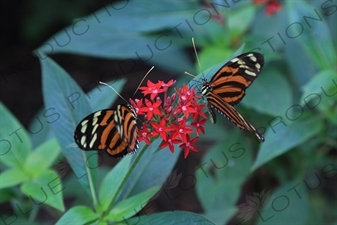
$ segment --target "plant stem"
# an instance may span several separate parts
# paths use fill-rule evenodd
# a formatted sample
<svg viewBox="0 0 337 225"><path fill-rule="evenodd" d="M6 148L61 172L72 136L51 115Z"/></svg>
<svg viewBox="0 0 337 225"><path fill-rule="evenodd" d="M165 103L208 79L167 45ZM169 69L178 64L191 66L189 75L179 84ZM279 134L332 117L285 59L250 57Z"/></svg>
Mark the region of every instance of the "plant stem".
<svg viewBox="0 0 337 225"><path fill-rule="evenodd" d="M98 204L97 198L95 190L95 186L94 186L91 172L93 172L87 167L89 166L85 166L88 176L88 180L91 193L94 205L96 207ZM85 159L86 157L86 155L84 151L82 151L83 158Z"/></svg>

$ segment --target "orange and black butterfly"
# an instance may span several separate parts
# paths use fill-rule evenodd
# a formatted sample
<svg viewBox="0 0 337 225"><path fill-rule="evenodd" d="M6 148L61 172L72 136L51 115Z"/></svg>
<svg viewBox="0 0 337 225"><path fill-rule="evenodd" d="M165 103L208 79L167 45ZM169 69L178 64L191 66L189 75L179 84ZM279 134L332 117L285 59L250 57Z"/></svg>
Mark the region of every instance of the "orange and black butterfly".
<svg viewBox="0 0 337 225"><path fill-rule="evenodd" d="M110 157L120 158L130 153L135 154L139 147L138 135L137 118L136 111L132 105L128 103L127 105L118 104L116 109L105 109L93 113L84 118L77 126L74 133L74 138L76 143L80 149L89 151L92 150L99 150L106 151ZM113 87L103 82L98 82L109 87L120 97L126 102L127 102ZM146 73L135 92L136 92L148 74L154 69L153 65L150 70Z"/></svg>
<svg viewBox="0 0 337 225"><path fill-rule="evenodd" d="M75 130L74 137L76 144L83 150L99 150L106 151L110 157L120 158L127 154L136 152L138 148L138 128L136 122L137 118L135 110L132 105L128 104L129 105L117 105L117 109L107 109L98 111L91 114L84 118L77 126Z"/></svg>
<svg viewBox="0 0 337 225"><path fill-rule="evenodd" d="M241 129L253 132L258 138L262 142L266 139L255 129L253 125L246 120L233 106L239 103L245 95L245 91L258 76L264 64L264 58L260 53L254 52L248 52L240 55L232 59L219 69L211 79L210 81L204 78L202 80L202 86L201 93L207 100L211 123L216 123L216 115L213 109L214 108L234 123Z"/></svg>

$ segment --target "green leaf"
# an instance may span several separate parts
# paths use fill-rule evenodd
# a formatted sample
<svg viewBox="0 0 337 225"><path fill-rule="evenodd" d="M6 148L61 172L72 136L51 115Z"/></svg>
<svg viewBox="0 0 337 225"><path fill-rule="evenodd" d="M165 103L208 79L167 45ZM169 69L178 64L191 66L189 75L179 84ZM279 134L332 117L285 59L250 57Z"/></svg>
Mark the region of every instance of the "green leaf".
<svg viewBox="0 0 337 225"><path fill-rule="evenodd" d="M208 46L202 50L199 54L199 58L202 68L209 68L213 67L213 66L221 63L223 66L224 64L223 62L225 58L226 59L228 59L224 61L228 62L231 58L233 53L232 50L233 49L224 48L224 46L218 45L211 45L213 46ZM197 71L200 73L201 72L200 69L199 65L196 65L198 69Z"/></svg>
<svg viewBox="0 0 337 225"><path fill-rule="evenodd" d="M4 164L10 167L22 168L23 163L30 152L32 148L31 140L30 140L29 136L22 125L19 122L4 105L0 101L0 116L1 120L0 133L0 161Z"/></svg>
<svg viewBox="0 0 337 225"><path fill-rule="evenodd" d="M160 186L155 186L143 192L133 196L120 202L115 206L113 208L105 218L105 219L115 221L121 221L131 217L141 210L142 208L146 206L151 198L160 190Z"/></svg>
<svg viewBox="0 0 337 225"><path fill-rule="evenodd" d="M218 125L218 121L217 124L215 124L208 122L207 121L204 127L205 131L205 134L200 136L199 139L201 141L207 141L214 140L218 141L223 140L224 135L231 132L229 128L228 130L227 127L221 126ZM217 119L221 120L222 119L222 115L216 112L217 114ZM207 113L204 114L208 117L209 117L209 114ZM229 122L228 120L225 122Z"/></svg>
<svg viewBox="0 0 337 225"><path fill-rule="evenodd" d="M42 80L44 100L46 109L52 111L48 114L54 114L54 119L50 125L61 147L62 152L71 166L79 181L88 193L90 192L88 177L93 177L93 183L96 184L96 176L95 169L88 169L98 167L97 153L85 152L76 147L66 147L75 142L73 138L76 125L87 115L92 112L85 96L86 96L81 89L69 75L58 65L51 59L44 56L45 57L40 59L42 67ZM88 168L86 165L90 156Z"/></svg>
<svg viewBox="0 0 337 225"><path fill-rule="evenodd" d="M46 114L47 109L46 111L45 107L42 107L35 115L33 120L32 120L28 126L29 131L34 134L30 135L32 141L33 147L34 148L44 143L45 141L50 139L54 137L54 134L51 132L49 119Z"/></svg>
<svg viewBox="0 0 337 225"><path fill-rule="evenodd" d="M313 61L308 55L298 42L291 42L287 43L287 48L285 48L283 57L285 60L284 64L288 67L289 67L289 71L285 69L285 73L290 74L292 75L289 77L291 80L295 85L297 87L301 86L306 83L311 79L312 79L318 68L317 67ZM293 90L295 96L299 96L300 89L299 88ZM297 66L299 65L307 65L305 66Z"/></svg>
<svg viewBox="0 0 337 225"><path fill-rule="evenodd" d="M277 35L281 31L285 31L289 25L288 16L288 12L285 10L281 10L272 16L267 16L264 10L258 10L256 14L255 13L255 18L252 24L250 35L245 35L247 39L252 39L252 43L250 45L260 52L267 55L271 52L275 52L279 49L287 49L289 46L284 44Z"/></svg>
<svg viewBox="0 0 337 225"><path fill-rule="evenodd" d="M159 149L159 145L163 141L159 138L152 142L150 146L145 146L143 141L140 145L140 149L136 154L132 156L133 160L129 169L131 173L127 178L127 181L123 188L122 192L119 196L118 202L122 200L147 190L152 187L159 186L163 185L167 178L170 174L180 154L180 150L177 150L172 154L168 148Z"/></svg>
<svg viewBox="0 0 337 225"><path fill-rule="evenodd" d="M202 160L201 164L196 171L196 180L198 181L196 187L197 194L202 205L205 211L205 215L217 224L225 224L236 214L236 204L241 193L241 186L250 174L250 168L252 164L252 155L251 148L245 140L240 138L243 132L237 129L224 137L223 141L214 146L210 151L208 151ZM219 209L227 209L226 213Z"/></svg>
<svg viewBox="0 0 337 225"><path fill-rule="evenodd" d="M101 185L99 193L99 198L101 210L104 211L108 210L109 205L113 203L110 201L112 201L117 193L120 193L127 178L126 176L128 172L130 167L130 163L132 159L132 155L127 155L106 175L101 184Z"/></svg>
<svg viewBox="0 0 337 225"><path fill-rule="evenodd" d="M96 214L89 208L85 206L76 206L70 209L64 214L62 216L57 222L56 225L73 224L93 224L98 218Z"/></svg>
<svg viewBox="0 0 337 225"><path fill-rule="evenodd" d="M263 68L261 74L247 90L244 98L241 103L246 106L255 110L263 114L267 114L273 116L279 116L281 112L286 112L291 105L293 101L291 88L283 75L278 71L268 66Z"/></svg>
<svg viewBox="0 0 337 225"><path fill-rule="evenodd" d="M287 1L286 6L289 10L288 16L292 26L289 25L288 36L299 36L294 38L301 46L312 59L313 62L322 69L335 69L336 62L337 56L333 42L332 36L328 26L324 18L310 3L303 1ZM299 25L292 25L296 21ZM305 25L308 29L304 29ZM309 42L312 44L305 44Z"/></svg>
<svg viewBox="0 0 337 225"><path fill-rule="evenodd" d="M200 9L198 2L192 2L186 3L179 1L176 2L168 1L153 2L145 8L142 2L132 1L134 2L120 2L103 8L86 17L78 19L70 26L61 31L41 45L38 50L39 55L44 54L54 54L60 52L68 52L106 58L121 58L131 60L134 64L139 63L134 59L139 59L151 65L165 64L167 69L170 64L172 70L183 72L182 68L186 68L190 67L188 60L187 54L177 46L183 43L190 45L190 39L185 37L194 33L185 21L188 18L193 19L195 15ZM208 14L199 14L198 19L202 21L209 21ZM156 61L158 55L161 59L164 53L166 59L171 58L172 60L162 60ZM172 59L178 63L179 67L174 63ZM113 21L121 21L116 23Z"/></svg>
<svg viewBox="0 0 337 225"><path fill-rule="evenodd" d="M9 169L2 172L1 171L0 178L0 189L15 186L23 182L28 180L28 177L21 169L17 168L12 168L14 169Z"/></svg>
<svg viewBox="0 0 337 225"><path fill-rule="evenodd" d="M208 211L203 214L203 216L204 216L216 224L224 224L221 222L226 221L230 221L237 212L238 211L236 206L232 205L234 206L230 206L227 208L216 209L212 211Z"/></svg>
<svg viewBox="0 0 337 225"><path fill-rule="evenodd" d="M187 55L184 51L183 53L181 48L172 47L168 49L167 50L156 53L155 57L152 57L151 60L147 61L147 64L157 66L165 70L174 72L174 73L178 74L182 74L186 71L193 71L193 65L192 61Z"/></svg>
<svg viewBox="0 0 337 225"><path fill-rule="evenodd" d="M257 157L254 164L251 169L252 171L264 164L280 155L285 153L295 147L303 143L310 138L317 134L322 130L324 122L322 119L315 117L310 117L306 118L301 118L288 125L284 123L280 123L268 129L265 136L266 140L260 147Z"/></svg>
<svg viewBox="0 0 337 225"><path fill-rule="evenodd" d="M32 177L36 177L40 175L42 172L51 167L53 163L57 158L60 152L60 147L56 139L55 138L48 141L41 145L28 156L24 166L27 173L31 175Z"/></svg>
<svg viewBox="0 0 337 225"><path fill-rule="evenodd" d="M306 84L302 88L301 104L303 106L305 105L308 109L312 110L318 106L319 109L326 110L333 107L333 105L337 100L336 94L337 92L337 84L336 79L337 75L336 71L327 70L320 72L316 75Z"/></svg>
<svg viewBox="0 0 337 225"><path fill-rule="evenodd" d="M178 225L192 224L203 225L214 225L216 224L212 222L203 216L194 213L188 212L178 211L175 211L171 212L164 212L148 215L137 217L132 218L125 221L125 224L130 224L145 225L150 224L171 225L173 224Z"/></svg>
<svg viewBox="0 0 337 225"><path fill-rule="evenodd" d="M47 109L43 108L39 110L33 118L35 118L29 125L29 130L35 132L31 137L34 148L41 144L46 140L54 137L54 134L51 132L49 119L46 114ZM109 108L118 96L113 90L102 85L100 85L90 91L85 95L87 99L90 106L92 112L102 109ZM118 92L120 92L122 88L125 83L125 79L120 79L122 80L108 82L108 84L112 85L114 89Z"/></svg>
<svg viewBox="0 0 337 225"><path fill-rule="evenodd" d="M38 205L42 204L46 204L59 210L63 212L64 211L64 207L62 195L62 187L61 180L58 176L57 173L51 170L46 170L41 173L40 176L31 181L24 183L21 187L21 191L26 195L34 199L34 203Z"/></svg>
<svg viewBox="0 0 337 225"><path fill-rule="evenodd" d="M309 201L307 189L303 183L301 178L296 181L290 182L284 184L273 192L271 197L269 201L270 206L265 208L264 210L259 210L258 217L256 225L266 225L264 224L273 225L285 224L296 225L305 225L310 224L307 219L309 214L308 211L310 203Z"/></svg>

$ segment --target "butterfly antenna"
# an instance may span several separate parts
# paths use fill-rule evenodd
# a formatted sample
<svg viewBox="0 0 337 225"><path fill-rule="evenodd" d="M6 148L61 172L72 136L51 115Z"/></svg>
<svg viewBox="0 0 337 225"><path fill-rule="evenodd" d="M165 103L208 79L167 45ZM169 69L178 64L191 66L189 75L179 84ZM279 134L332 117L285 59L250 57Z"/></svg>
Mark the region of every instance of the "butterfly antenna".
<svg viewBox="0 0 337 225"><path fill-rule="evenodd" d="M99 81L99 83L107 86L113 90L116 94L128 104L130 103L124 99L112 86L106 83Z"/></svg>
<svg viewBox="0 0 337 225"><path fill-rule="evenodd" d="M201 65L198 55L195 44L194 39L192 36L192 43L194 50L195 54L198 64L204 78L204 76L203 71ZM191 76L195 78L197 76L185 71L184 73L187 75ZM197 82L199 81L194 80L190 80L192 81ZM200 81L199 83L201 83Z"/></svg>
<svg viewBox="0 0 337 225"><path fill-rule="evenodd" d="M196 57L198 64L203 75L204 76L200 61L198 55L195 44L194 39L192 36L192 43Z"/></svg>
<svg viewBox="0 0 337 225"><path fill-rule="evenodd" d="M154 66L153 65L145 75L139 84L133 95L135 95L142 83L150 72L153 70Z"/></svg>
<svg viewBox="0 0 337 225"><path fill-rule="evenodd" d="M184 72L187 76L188 75L195 78L196 76L186 71Z"/></svg>

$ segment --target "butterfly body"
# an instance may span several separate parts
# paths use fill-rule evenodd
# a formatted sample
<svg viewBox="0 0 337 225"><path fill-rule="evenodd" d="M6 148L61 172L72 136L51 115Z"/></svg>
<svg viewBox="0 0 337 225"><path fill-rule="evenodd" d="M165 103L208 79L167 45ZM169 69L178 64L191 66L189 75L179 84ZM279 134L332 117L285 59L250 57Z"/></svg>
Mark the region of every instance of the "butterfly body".
<svg viewBox="0 0 337 225"><path fill-rule="evenodd" d="M255 133L256 136L262 141L264 141L264 137L255 129L253 125L248 122L233 106L239 103L245 95L245 91L257 77L264 64L264 58L260 53L254 52L250 52L238 56L232 59L219 69L211 79L210 81L204 78L202 80L201 94L207 99L208 108L210 115L210 119L212 123L216 123L216 115L213 109L215 109L234 123L241 129L248 130Z"/></svg>
<svg viewBox="0 0 337 225"><path fill-rule="evenodd" d="M138 148L138 129L136 121L137 119L135 109L130 105L117 105L116 110L110 109L100 110L89 115L82 120L75 129L74 138L77 145L83 150L99 150L106 151L110 157L119 158L127 154L136 152Z"/></svg>

